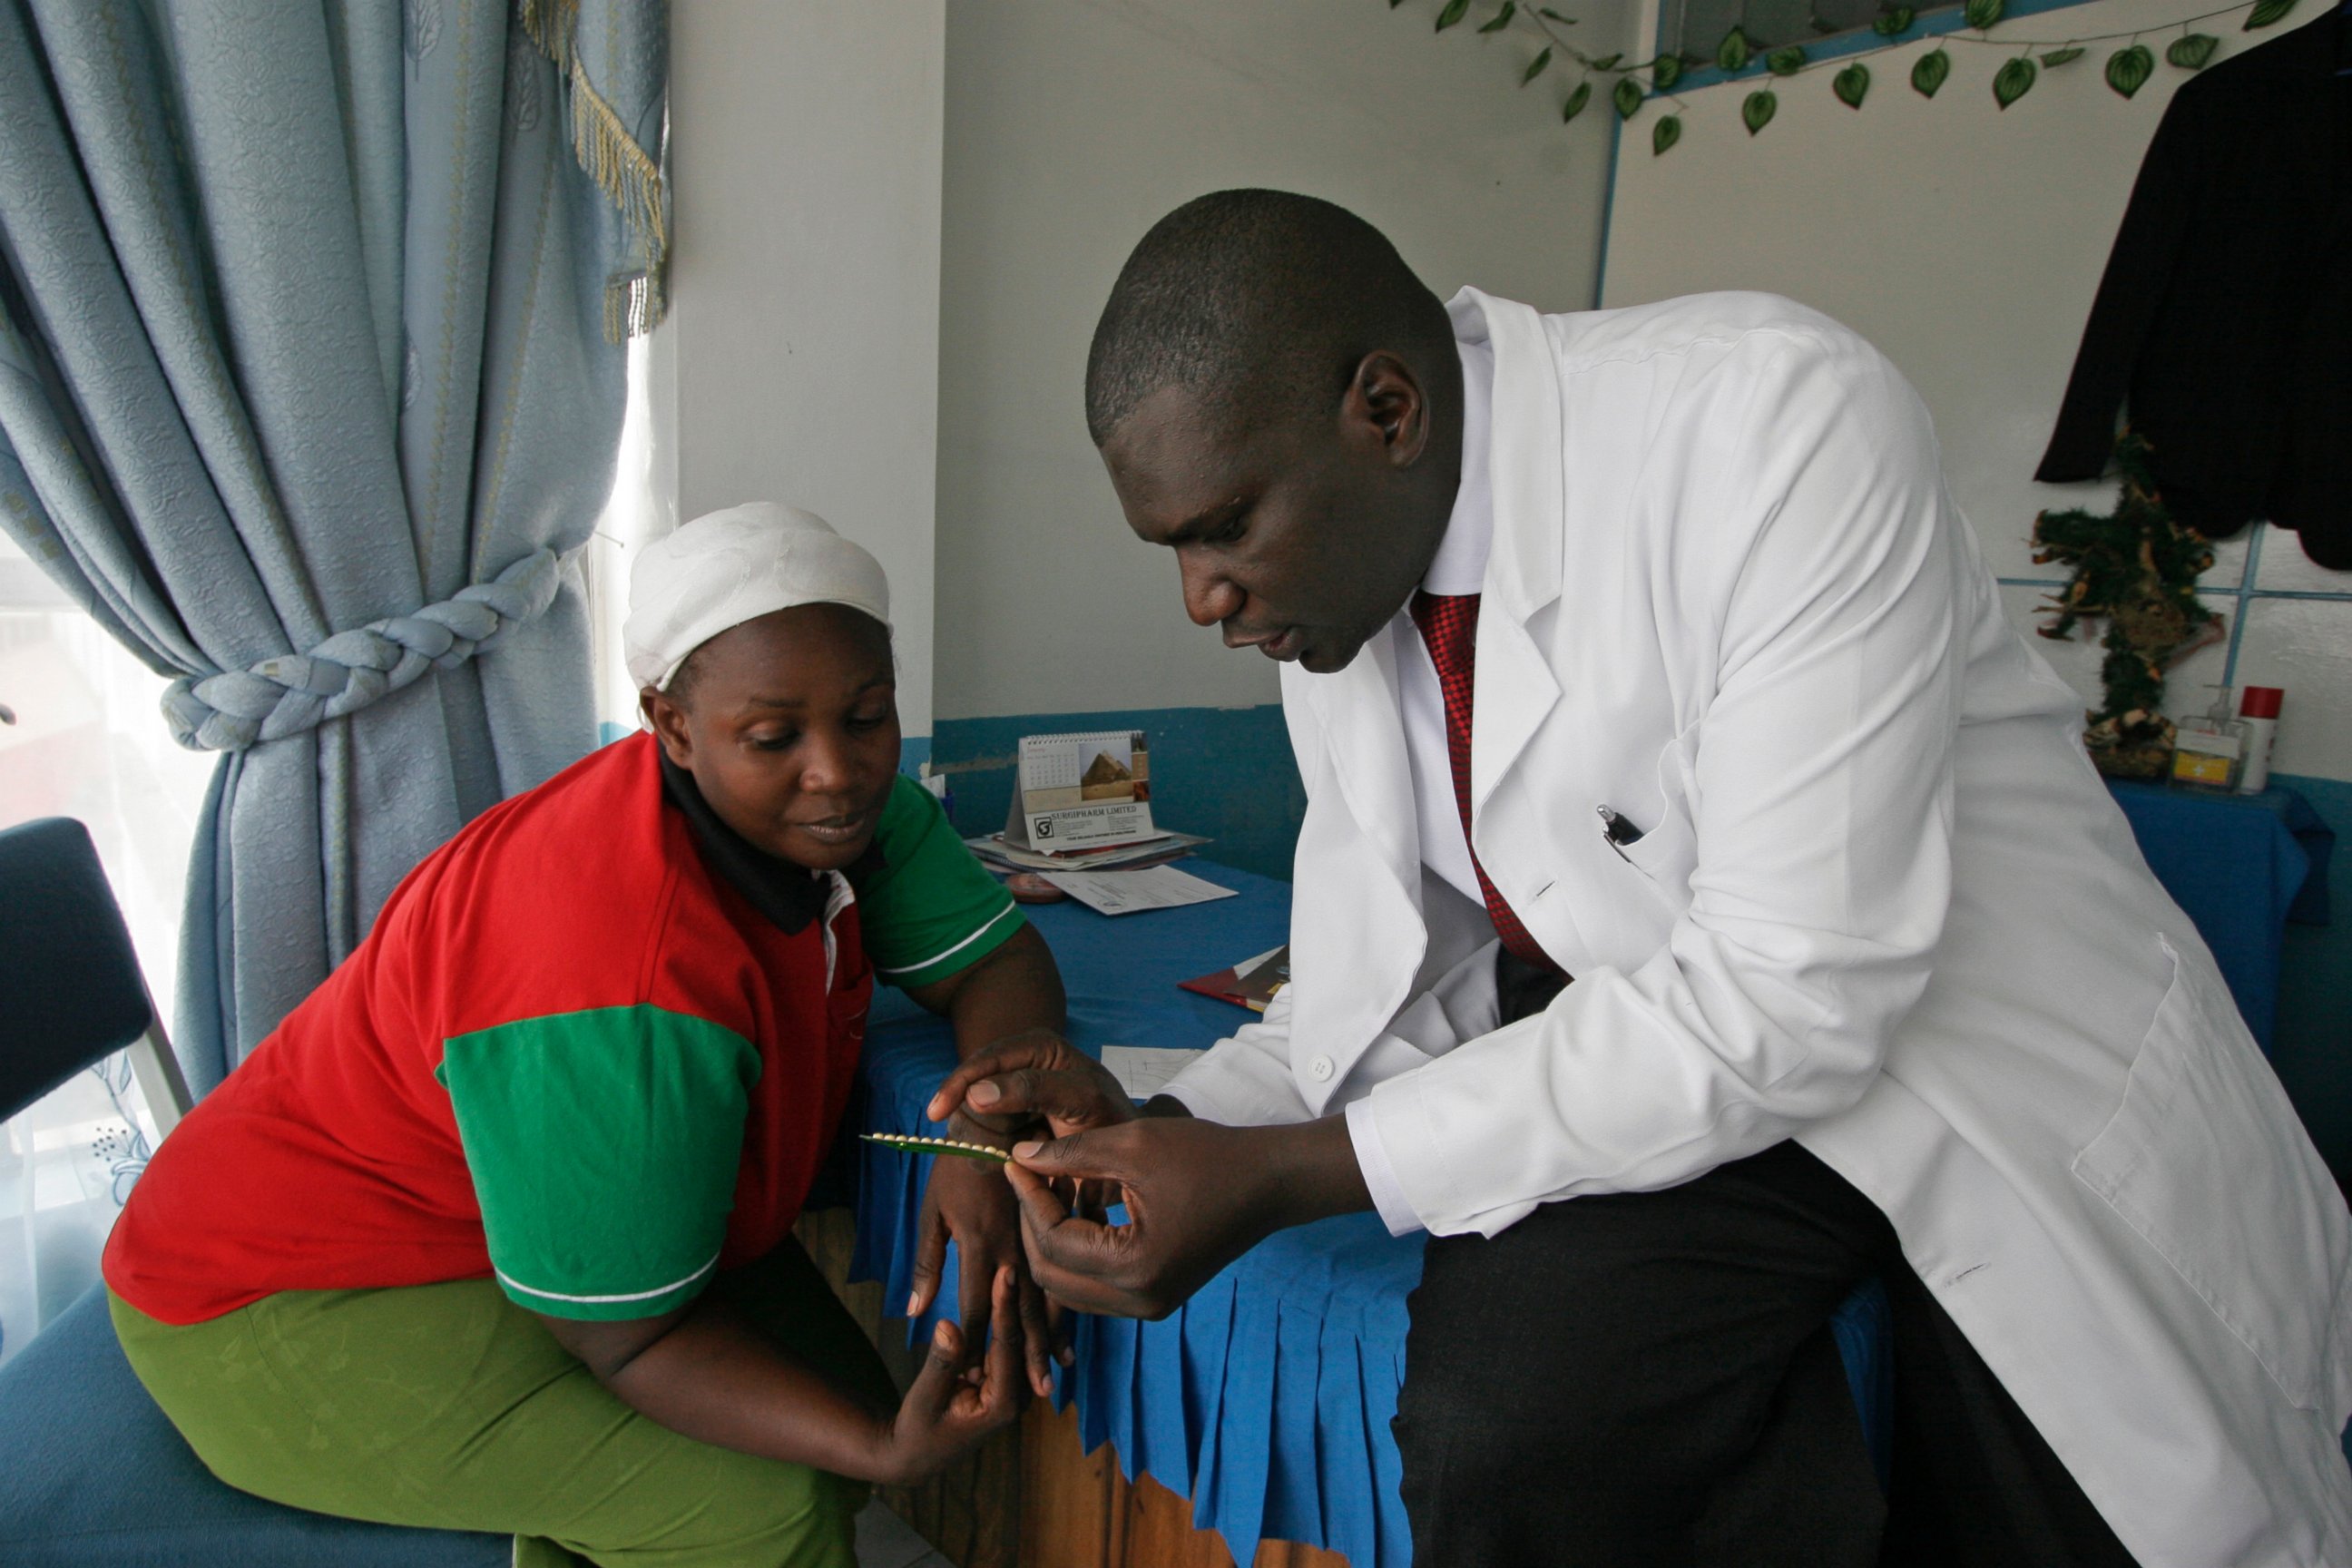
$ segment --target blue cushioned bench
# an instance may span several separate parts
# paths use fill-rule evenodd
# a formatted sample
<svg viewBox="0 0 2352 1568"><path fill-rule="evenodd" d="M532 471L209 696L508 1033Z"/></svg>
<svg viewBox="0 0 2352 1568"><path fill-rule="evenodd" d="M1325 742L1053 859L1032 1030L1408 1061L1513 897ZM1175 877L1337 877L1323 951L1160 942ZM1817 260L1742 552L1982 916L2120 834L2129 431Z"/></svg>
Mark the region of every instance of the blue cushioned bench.
<svg viewBox="0 0 2352 1568"><path fill-rule="evenodd" d="M512 1552L510 1537L400 1528L331 1518L266 1501L225 1486L208 1472L140 1384L117 1344L102 1289L93 1289L43 1331L0 1373L0 1561L14 1568L185 1568L198 1564L264 1568L509 1568Z"/></svg>

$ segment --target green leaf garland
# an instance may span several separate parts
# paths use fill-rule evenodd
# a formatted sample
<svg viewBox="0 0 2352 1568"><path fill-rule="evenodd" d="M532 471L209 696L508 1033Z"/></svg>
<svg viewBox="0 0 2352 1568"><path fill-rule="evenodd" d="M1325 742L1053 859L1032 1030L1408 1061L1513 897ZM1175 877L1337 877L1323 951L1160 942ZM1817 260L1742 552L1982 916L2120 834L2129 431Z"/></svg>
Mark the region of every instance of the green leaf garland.
<svg viewBox="0 0 2352 1568"><path fill-rule="evenodd" d="M2036 79L2037 69L2032 58L2020 55L2006 61L1995 76L1992 91L2000 109L2005 110L2030 90Z"/></svg>
<svg viewBox="0 0 2352 1568"><path fill-rule="evenodd" d="M1631 121L1652 93L1669 94L1699 59L1674 50L1629 66L1622 52L1594 59L1569 48L1587 74L1576 82L1561 103L1561 121L1571 121L1590 105L1596 73L1615 77L1609 96L1621 121ZM1720 39L1712 64L1730 77L1760 63L1773 77L1794 78L1815 64L1805 44L1790 42L1763 51L1738 22ZM1998 68L1990 87L1997 104L2004 112L2033 89L2041 69L2067 66L2085 57L2084 45L2070 43L2035 54L2030 39ZM2111 90L2129 100L2153 78L2157 58L2151 47L2135 41L2107 56L2103 75ZM2216 58L2222 40L2211 35L2184 31L2162 49L2165 62L2183 71L2201 71ZM1948 49L1939 42L1913 61L1908 79L1915 92L1932 100L1949 79L1953 65ZM1474 30L1482 35L1499 34L1531 15L1567 26L1579 21L1549 6L1521 7L1519 0L1500 0L1499 6ZM1871 92L1873 74L1862 60L1851 60L1832 76L1831 89L1839 101L1858 111ZM1768 85L1748 94L1741 104L1741 121L1753 138L1778 115L1779 95ZM1881 38L1895 40L1916 28L1918 16L1913 6L1881 2L1870 27ZM2256 0L2242 22L2247 32L2273 26L2294 12L2301 0ZM1988 32L2006 16L2008 0L1961 0L1965 24L1979 33ZM1652 127L1654 157L1678 144L1685 127L1680 114L1661 114ZM1552 68L1560 46L1547 40L1522 68L1517 85L1529 86ZM1473 0L1442 0L1433 28L1441 34L1465 21ZM1817 33L1840 31L1817 14L1806 17ZM2200 16L2171 25L2186 29ZM1388 0L1392 10L1403 0Z"/></svg>
<svg viewBox="0 0 2352 1568"><path fill-rule="evenodd" d="M2128 100L2147 83L2153 72L2154 58L2145 46L2134 45L2117 51L2109 58L2105 71L2105 80L2112 89Z"/></svg>
<svg viewBox="0 0 2352 1568"><path fill-rule="evenodd" d="M1950 58L1945 49L1940 47L1924 55L1916 62L1910 76L1911 86L1923 96L1932 99L1948 77L1950 69Z"/></svg>
<svg viewBox="0 0 2352 1568"><path fill-rule="evenodd" d="M2177 68L2192 71L2202 68L2210 59L2221 41L2211 35L2189 34L2176 40L2166 49L2166 61Z"/></svg>

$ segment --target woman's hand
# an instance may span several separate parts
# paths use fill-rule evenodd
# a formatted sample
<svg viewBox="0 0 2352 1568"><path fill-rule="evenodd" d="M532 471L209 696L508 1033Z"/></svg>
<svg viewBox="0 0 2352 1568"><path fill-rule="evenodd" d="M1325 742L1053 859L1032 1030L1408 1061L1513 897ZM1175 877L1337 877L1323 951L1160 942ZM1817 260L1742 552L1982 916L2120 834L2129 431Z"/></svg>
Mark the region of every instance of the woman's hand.
<svg viewBox="0 0 2352 1568"><path fill-rule="evenodd" d="M553 1337L621 1401L662 1426L699 1442L866 1480L893 1484L919 1479L964 1447L1013 1419L1026 1400L1015 1335L998 1334L971 1374L963 1366L967 1342L955 1323L938 1324L925 1363L895 1413L867 1403L779 1346L725 1301L707 1297L659 1318L607 1322L541 1317ZM1005 1267L980 1286L999 1322L1014 1322L1013 1270Z"/></svg>
<svg viewBox="0 0 2352 1568"><path fill-rule="evenodd" d="M1059 1137L1127 1122L1139 1115L1125 1089L1109 1071L1053 1031L1034 1029L1002 1041L970 1058L943 1081L926 1110L933 1120L948 1121L951 1136L1008 1148L1021 1140ZM1021 1267L1024 1323L1044 1317L1055 1335L1050 1352L1066 1365L1071 1363L1059 1304L1037 1287L1022 1244L1017 1205L1010 1184L1001 1182L1006 1244ZM929 1192L919 1239L912 1313L927 1304L938 1279L941 1246L935 1244ZM1092 1219L1118 1196L1108 1184L1073 1182L1057 1185L1066 1210ZM1042 1339L1028 1352L1033 1380L1041 1394L1049 1391ZM1181 1105L1163 1099L1153 1107L1167 1113L1182 1114ZM935 1184L946 1167L960 1162L940 1160L933 1174ZM967 1289L976 1266L968 1259L963 1269Z"/></svg>
<svg viewBox="0 0 2352 1568"><path fill-rule="evenodd" d="M940 1085L926 1111L935 1121L961 1112L1003 1136L1059 1136L1134 1120L1138 1112L1122 1087L1107 1068L1055 1034L1041 1028L1003 1041L962 1062Z"/></svg>
<svg viewBox="0 0 2352 1568"><path fill-rule="evenodd" d="M1018 1342L1031 1385L1040 1394L1050 1392L1050 1359L1065 1351L1054 1342L1056 1314L1028 1277L1013 1198L1001 1171L954 1157L934 1159L919 1216L910 1317L920 1315L937 1296L948 1240L955 1239L960 1260L961 1342L967 1361L979 1355L993 1323L999 1339ZM1003 1052L1068 1047L1058 1037L1066 1014L1064 991L1050 952L1035 929L1024 926L993 952L944 980L907 988L912 999L952 1023L960 1053L969 1060L992 1059ZM1027 1132L1034 1117L993 1114L957 1107L961 1090L944 1105L935 1096L932 1120L948 1122L950 1137L1005 1147ZM1004 1265L1016 1270L1018 1315L995 1313L989 1282Z"/></svg>
<svg viewBox="0 0 2352 1568"><path fill-rule="evenodd" d="M964 1375L967 1344L958 1326L943 1321L935 1327L927 1358L894 1417L879 1428L862 1479L890 1485L908 1485L925 1479L965 1448L1011 1422L1025 1402L1013 1336L1000 1332L986 1345L977 1383ZM1013 1269L998 1268L987 1292L992 1320L1002 1324L1015 1321Z"/></svg>
<svg viewBox="0 0 2352 1568"><path fill-rule="evenodd" d="M975 1160L935 1156L922 1199L908 1318L919 1317L938 1294L949 1239L958 1244L961 1342L970 1357L988 1344L992 1322L1000 1339L1013 1342L1026 1365L1029 1386L1040 1397L1051 1394L1051 1359L1070 1360L1066 1346L1057 1342L1059 1311L1050 1310L1045 1296L1029 1275L1022 1243L1017 1199L1001 1167ZM1015 1275L1016 1315L996 1316L992 1280L1007 1268ZM980 1127L951 1125L951 1135L968 1141L1008 1144Z"/></svg>

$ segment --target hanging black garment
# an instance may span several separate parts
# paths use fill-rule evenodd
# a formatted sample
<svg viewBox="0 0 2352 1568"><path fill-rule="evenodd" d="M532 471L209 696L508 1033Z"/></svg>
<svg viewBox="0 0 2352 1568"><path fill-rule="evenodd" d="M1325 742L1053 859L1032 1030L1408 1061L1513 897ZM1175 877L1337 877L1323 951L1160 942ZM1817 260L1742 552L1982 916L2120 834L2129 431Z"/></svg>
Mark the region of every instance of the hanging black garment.
<svg viewBox="0 0 2352 1568"><path fill-rule="evenodd" d="M2184 85L2168 106L2143 165L2094 306L2052 439L2035 477L2050 483L2095 479L2107 464L2119 405L2152 446L2158 487L2176 517L2210 537L2224 537L2260 519L2299 530L2310 558L2333 569L2352 568L2352 19L2342 10L2216 66Z"/></svg>

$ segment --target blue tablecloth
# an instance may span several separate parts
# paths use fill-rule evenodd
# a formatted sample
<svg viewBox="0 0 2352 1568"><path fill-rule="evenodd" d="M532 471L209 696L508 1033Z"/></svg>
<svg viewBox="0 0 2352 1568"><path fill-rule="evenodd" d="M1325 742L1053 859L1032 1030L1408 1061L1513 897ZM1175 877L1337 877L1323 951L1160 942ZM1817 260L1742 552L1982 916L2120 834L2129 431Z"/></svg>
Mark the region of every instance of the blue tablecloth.
<svg viewBox="0 0 2352 1568"><path fill-rule="evenodd" d="M1360 1214L1278 1234L1215 1278L1176 1313L1158 1323L1083 1317L1076 1326L1077 1365L1061 1379L1060 1398L1076 1402L1087 1448L1112 1440L1127 1475L1149 1473L1192 1500L1196 1525L1217 1530L1242 1562L1260 1539L1297 1540L1340 1552L1357 1568L1408 1564L1411 1542L1399 1493L1400 1459L1389 1427L1403 1377L1408 1293L1419 1279L1423 1237L1392 1238L1374 1215ZM1186 868L1240 894L1213 903L1108 919L1072 902L1030 911L1056 954L1069 994L1072 1040L1092 1052L1107 1043L1202 1048L1247 1020L1239 1009L1177 990L1175 984L1276 946L1287 937L1287 886L1194 860ZM866 1047L866 1131L925 1131L922 1109L955 1059L947 1027L894 994L877 1001ZM923 1161L861 1143L856 1274L884 1281L889 1302L908 1294ZM1874 1284L1848 1303L1833 1324L1883 1471L1891 1379L1885 1295ZM952 1310L954 1269L936 1313Z"/></svg>
<svg viewBox="0 0 2352 1568"><path fill-rule="evenodd" d="M2330 915L2326 872L2336 837L2299 793L2277 786L2252 795L2221 795L2120 781L2110 784L2151 868L2205 938L2252 1032L2266 1050L2273 1043L2286 921L2326 925Z"/></svg>

